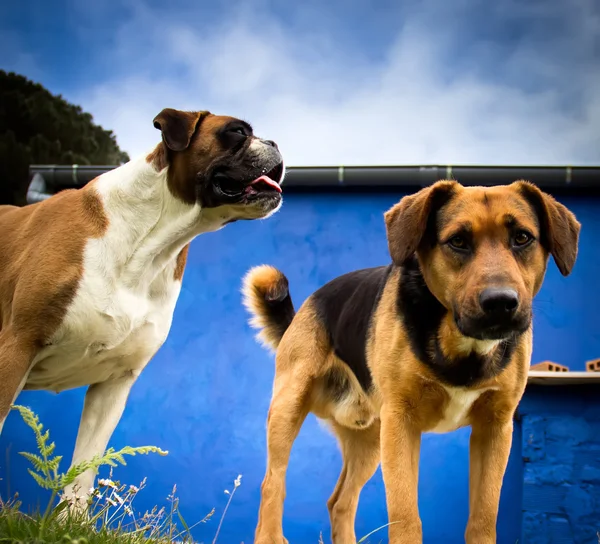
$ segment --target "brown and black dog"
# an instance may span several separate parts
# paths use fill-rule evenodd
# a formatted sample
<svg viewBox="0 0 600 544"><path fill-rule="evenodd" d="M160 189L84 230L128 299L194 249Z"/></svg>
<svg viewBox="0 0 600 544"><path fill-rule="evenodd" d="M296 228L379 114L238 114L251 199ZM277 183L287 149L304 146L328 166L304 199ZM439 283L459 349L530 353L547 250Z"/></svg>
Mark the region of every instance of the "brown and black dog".
<svg viewBox="0 0 600 544"><path fill-rule="evenodd" d="M354 525L360 491L381 462L389 517L389 543L417 544L423 541L417 498L420 443L422 432L448 432L470 424L470 515L466 531L467 544L494 544L501 486L511 447L514 414L525 388L532 349L532 301L542 285L550 253L564 277L570 273L577 257L580 223L567 208L529 182L519 181L506 186L466 188L454 181L440 181L402 200L384 214L392 265L355 271L336 278L312 294L295 314L285 275L268 265L251 269L244 280L244 303L253 315L252 325L260 329L259 338L276 351L276 371L267 427L268 459L254 544L285 544L282 528L285 476L292 445L309 411L328 422L339 442L343 457L343 469L328 504L334 544L356 543Z"/></svg>

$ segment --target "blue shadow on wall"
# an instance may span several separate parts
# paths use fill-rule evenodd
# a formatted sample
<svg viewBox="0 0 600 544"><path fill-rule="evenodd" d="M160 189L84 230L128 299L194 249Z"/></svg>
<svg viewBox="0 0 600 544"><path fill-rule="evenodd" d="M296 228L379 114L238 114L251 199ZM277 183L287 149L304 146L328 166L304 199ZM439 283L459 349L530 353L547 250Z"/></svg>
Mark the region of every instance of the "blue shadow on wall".
<svg viewBox="0 0 600 544"><path fill-rule="evenodd" d="M199 526L194 534L199 541L211 542L233 481L240 473L243 478L227 515L219 542L227 544L252 543L265 461L265 426L274 370L273 357L256 343L240 301L240 279L251 266L269 262L287 273L296 307L319 286L338 275L354 269L389 263L382 213L404 195L388 194L288 194L282 211L268 221L233 224L216 233L204 235L193 242L170 337L133 388L125 414L110 443L115 447L152 444L170 451L169 457L136 457L114 475L123 482L136 484L148 476L147 487L137 500L140 511L164 504L175 483L182 511L188 523L201 519L214 507L217 513L209 523ZM582 371L586 359L600 356L600 330L594 321L600 298L599 290L592 288L600 276L600 261L596 245L600 224L597 201L572 197L560 199L576 213L583 224L579 260L571 277L563 279L551 261L546 280L535 304L534 363L548 358ZM292 543L317 544L320 532L328 542L329 526L326 503L341 470L341 458L334 440L311 415L293 448L287 480L284 531ZM468 512L468 428L445 435L425 435L422 446L419 493L425 543L462 543ZM50 429L66 462L70 459L83 402L83 389L56 395L44 392L24 392L17 402L32 407ZM9 451L0 473L0 491L5 497L7 485L31 506L40 500L39 491L26 471L26 463L16 452L33 450L35 446L28 430L15 413L8 418L0 443L0 452ZM520 538L522 518L523 468L521 457L521 427L517 421L513 449L503 489L499 525L499 544L514 544ZM362 492L357 519L357 535L363 535L386 522L385 495L379 470ZM385 531L370 542L386 541Z"/></svg>

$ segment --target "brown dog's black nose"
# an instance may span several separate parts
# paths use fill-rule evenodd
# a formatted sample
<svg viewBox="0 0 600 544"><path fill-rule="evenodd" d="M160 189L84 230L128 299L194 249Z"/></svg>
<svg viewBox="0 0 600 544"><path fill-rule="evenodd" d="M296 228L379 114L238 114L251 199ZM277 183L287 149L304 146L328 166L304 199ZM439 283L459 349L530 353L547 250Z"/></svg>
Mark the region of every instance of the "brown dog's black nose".
<svg viewBox="0 0 600 544"><path fill-rule="evenodd" d="M519 305L519 298L518 294L514 289L508 288L487 288L482 291L479 298L480 305L483 311L489 315L508 316L514 313L517 309Z"/></svg>

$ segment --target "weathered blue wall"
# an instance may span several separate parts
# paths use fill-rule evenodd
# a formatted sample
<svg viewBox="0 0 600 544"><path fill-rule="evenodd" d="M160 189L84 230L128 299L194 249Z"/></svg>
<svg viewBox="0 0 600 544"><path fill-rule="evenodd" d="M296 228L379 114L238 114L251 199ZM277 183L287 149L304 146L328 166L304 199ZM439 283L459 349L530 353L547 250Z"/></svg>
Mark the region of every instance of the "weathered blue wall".
<svg viewBox="0 0 600 544"><path fill-rule="evenodd" d="M564 543L598 544L600 529L600 386L547 387L531 386L519 409L522 431L522 453L524 464L522 543L530 544Z"/></svg>
<svg viewBox="0 0 600 544"><path fill-rule="evenodd" d="M346 271L389 262L382 213L399 199L401 194L359 195L289 195L281 212L267 221L234 224L217 233L201 236L193 244L170 337L133 389L126 412L112 440L113 446L155 444L169 450L170 456L136 458L115 474L123 481L136 484L146 475L149 482L137 505L141 510L163 503L176 482L183 512L188 522L200 519L215 506L217 516L197 529L197 539L211 541L227 497L223 492L239 473L244 477L228 513L219 542L229 544L252 541L265 462L265 420L270 399L273 371L273 358L255 342L239 300L240 279L249 267L266 262L280 267L289 276L292 294L297 306L319 285ZM579 261L571 278L562 278L552 262L536 305L534 362L549 358L581 371L585 360L600 355L600 330L595 322L600 293L595 287L600 276L597 240L600 227L598 204L588 199L561 199L576 212L583 224ZM423 437L419 498L426 543L461 543L468 514L468 429L449 434ZM340 456L333 438L310 417L293 449L289 473L284 528L292 543L317 543L321 530L327 540L329 533L326 501L335 484L340 468ZM83 400L83 391L71 391L58 395L42 392L23 393L18 402L32 407L50 427L61 453L70 458ZM39 495L18 452L35 448L28 431L15 413L11 415L0 440L0 489L5 497L6 484L32 504ZM521 536L523 473L521 450L521 428L519 422L501 502L499 543L514 544ZM358 513L357 534L362 535L386 522L384 491L380 471L364 489ZM553 396L542 399L541 418L555 403ZM573 487L572 504L576 504L580 493ZM7 472L3 453L9 448Z"/></svg>

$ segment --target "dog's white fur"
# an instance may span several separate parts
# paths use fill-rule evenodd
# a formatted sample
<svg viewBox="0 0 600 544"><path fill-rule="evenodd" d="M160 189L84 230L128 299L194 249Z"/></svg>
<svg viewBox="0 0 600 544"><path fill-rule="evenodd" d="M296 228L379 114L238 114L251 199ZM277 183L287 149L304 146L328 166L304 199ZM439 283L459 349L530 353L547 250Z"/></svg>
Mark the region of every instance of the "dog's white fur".
<svg viewBox="0 0 600 544"><path fill-rule="evenodd" d="M473 405L484 392L497 388L491 387L471 390L461 387L453 387L445 386L444 388L449 398L442 418L434 428L428 429L425 432L437 433L441 434L451 432L464 426L467 425L468 416Z"/></svg>
<svg viewBox="0 0 600 544"><path fill-rule="evenodd" d="M176 258L185 245L199 234L219 230L232 218L255 218L241 206L230 207L226 206L204 210L197 204L185 204L170 193L166 179L168 167L158 173L144 155L102 175L96 182L96 189L103 203L109 226L103 238L87 240L84 255L84 273L75 297L62 323L49 344L36 357L15 398L23 388L60 391L89 384L72 461L73 465L103 453L121 417L131 388L142 371L167 338L182 282L175 278ZM90 470L79 477L65 492L65 499L86 498L96 476ZM280 208L281 204L263 218L269 217Z"/></svg>

